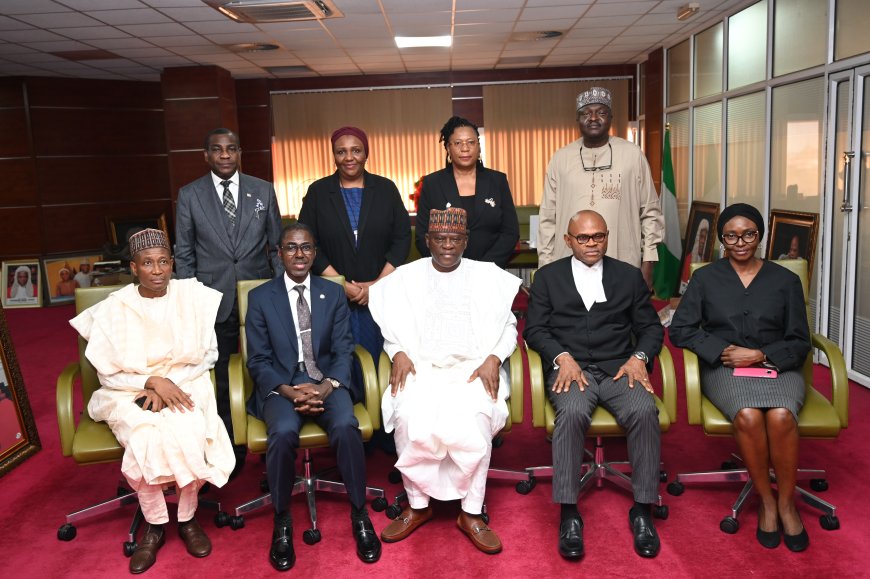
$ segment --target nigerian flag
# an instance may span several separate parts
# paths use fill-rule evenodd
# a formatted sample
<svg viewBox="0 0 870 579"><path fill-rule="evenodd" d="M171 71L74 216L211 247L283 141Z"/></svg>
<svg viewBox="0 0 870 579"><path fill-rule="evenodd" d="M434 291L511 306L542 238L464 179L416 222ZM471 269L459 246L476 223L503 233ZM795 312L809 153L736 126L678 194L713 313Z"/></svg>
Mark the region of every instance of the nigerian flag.
<svg viewBox="0 0 870 579"><path fill-rule="evenodd" d="M663 241L658 246L658 261L655 266L653 276L655 295L661 299L667 299L676 295L679 280L680 260L682 249L679 227L679 218L675 193L674 172L671 153L670 136L670 127L665 132L663 156L663 169L662 188L660 197L665 225Z"/></svg>

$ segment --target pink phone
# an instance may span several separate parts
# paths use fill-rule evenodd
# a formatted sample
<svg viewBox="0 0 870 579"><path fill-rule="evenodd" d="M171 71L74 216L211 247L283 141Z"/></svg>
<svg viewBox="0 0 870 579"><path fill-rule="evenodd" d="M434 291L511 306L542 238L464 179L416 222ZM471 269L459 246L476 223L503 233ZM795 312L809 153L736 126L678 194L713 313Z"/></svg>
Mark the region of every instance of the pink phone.
<svg viewBox="0 0 870 579"><path fill-rule="evenodd" d="M733 375L737 377L773 378L776 378L778 375L777 371L773 369L762 367L742 367L742 368L733 368Z"/></svg>

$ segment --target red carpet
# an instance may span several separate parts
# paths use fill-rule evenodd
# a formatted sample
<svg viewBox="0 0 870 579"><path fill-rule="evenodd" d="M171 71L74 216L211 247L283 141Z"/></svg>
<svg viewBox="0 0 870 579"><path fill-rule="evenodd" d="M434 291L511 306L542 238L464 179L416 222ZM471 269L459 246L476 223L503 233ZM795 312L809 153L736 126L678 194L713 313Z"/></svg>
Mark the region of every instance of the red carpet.
<svg viewBox="0 0 870 579"><path fill-rule="evenodd" d="M741 529L735 536L719 532L718 525L736 496L737 486L687 488L681 497L664 496L671 518L656 523L664 545L659 556L649 561L634 555L627 520L630 496L611 486L581 496L580 508L585 520L586 557L579 564L562 561L556 549L558 508L550 502L550 482L544 478L527 497L516 493L511 482L490 482L488 500L492 526L500 535L506 549L493 557L479 553L455 526L459 503L436 504L436 518L402 543L384 545L381 562L368 566L356 559L346 499L321 496L318 502L323 541L315 546L305 546L300 537L308 523L303 498L294 497L295 543L298 560L290 574L314 577L349 577L363 574L376 577L515 577L579 575L701 577L761 576L766 577L840 577L870 576L863 558L870 534L870 517L865 490L870 479L870 461L866 442L870 437L870 391L852 384L851 425L836 441L802 441L801 465L827 468L830 490L823 497L837 506L842 528L832 532L821 530L814 509L800 507L812 541L809 550L795 555L782 546L770 552L755 542L755 503L741 518ZM66 322L73 312L71 306L5 312L44 448L0 480L3 510L0 532L0 551L4 558L4 577L125 577L128 563L121 549L133 507L80 524L74 542L59 542L55 535L65 513L112 496L120 473L117 464L82 467L60 454L55 412L55 380L62 368L76 357L74 332ZM204 509L199 518L215 544L212 555L201 561L188 556L172 526L157 563L147 577L257 577L276 574L266 560L271 533L271 516L266 509L247 517L244 530L216 529ZM730 439L706 438L699 428L687 425L681 388L678 423L663 438L663 459L672 478L675 473L716 468L735 447ZM524 424L515 428L493 455L493 466L519 468L550 463L550 448L542 432L532 428L528 405ZM257 494L262 465L258 457L250 457L243 475L219 493L225 511ZM379 451L369 459L369 480L394 495L401 488L386 481L392 460ZM623 441L607 442L611 457L625 456ZM318 453L320 467L332 464L330 452ZM378 531L387 523L383 514L371 514ZM681 377L681 360L677 353L677 375Z"/></svg>

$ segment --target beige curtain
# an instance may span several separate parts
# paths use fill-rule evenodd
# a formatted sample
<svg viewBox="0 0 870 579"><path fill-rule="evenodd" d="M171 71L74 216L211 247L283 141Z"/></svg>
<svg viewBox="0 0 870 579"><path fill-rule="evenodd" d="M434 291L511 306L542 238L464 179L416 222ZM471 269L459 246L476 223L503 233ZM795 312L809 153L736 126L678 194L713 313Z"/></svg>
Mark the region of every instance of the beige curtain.
<svg viewBox="0 0 870 579"><path fill-rule="evenodd" d="M367 132L370 150L366 170L393 179L410 209L409 195L413 192L413 183L423 175L443 167L443 148L438 141L438 131L452 113L451 89L438 88L283 94L272 95L272 104L274 131L273 154L274 182L282 215L298 215L303 196L312 182L335 171L329 135L336 129L346 125L356 126Z"/></svg>
<svg viewBox="0 0 870 579"><path fill-rule="evenodd" d="M605 80L488 85L484 87L483 100L487 145L487 165L491 168L507 173L516 205L536 205L540 203L547 166L554 152L579 137L575 107L576 98L579 93L593 86L607 87L613 94L613 119L611 134L626 138L628 126L629 81L624 80Z"/></svg>

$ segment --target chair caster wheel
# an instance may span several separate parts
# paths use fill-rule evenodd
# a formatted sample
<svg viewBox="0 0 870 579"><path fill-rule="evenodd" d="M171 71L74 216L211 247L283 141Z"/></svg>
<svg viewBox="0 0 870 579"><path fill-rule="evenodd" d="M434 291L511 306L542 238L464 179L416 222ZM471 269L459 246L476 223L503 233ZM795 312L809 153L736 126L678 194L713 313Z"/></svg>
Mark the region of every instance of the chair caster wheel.
<svg viewBox="0 0 870 579"><path fill-rule="evenodd" d="M674 481L667 485L667 491L670 495L675 496L679 496L684 493L685 488L682 482Z"/></svg>
<svg viewBox="0 0 870 579"><path fill-rule="evenodd" d="M259 485L259 489L260 487L261 492L266 493L270 492L270 489L269 484L267 479L261 479Z"/></svg>
<svg viewBox="0 0 870 579"><path fill-rule="evenodd" d="M660 471L659 474L659 482L664 483L668 482L668 475L666 471Z"/></svg>
<svg viewBox="0 0 870 579"><path fill-rule="evenodd" d="M229 525L230 519L229 515L224 511L218 511L214 517L214 523L216 527L221 528Z"/></svg>
<svg viewBox="0 0 870 579"><path fill-rule="evenodd" d="M827 491L829 487L827 479L811 479L810 484L811 489L817 492L822 492Z"/></svg>
<svg viewBox="0 0 870 579"><path fill-rule="evenodd" d="M653 508L653 516L659 519L666 520L669 515L669 509L667 505L654 505Z"/></svg>
<svg viewBox="0 0 870 579"><path fill-rule="evenodd" d="M519 481L515 486L516 491L520 494L525 495L529 494L536 486L536 478L530 475L529 480L525 481Z"/></svg>
<svg viewBox="0 0 870 579"><path fill-rule="evenodd" d="M721 531L728 534L734 534L738 531L739 527L739 522L734 517L728 516L721 520L719 526Z"/></svg>
<svg viewBox="0 0 870 579"><path fill-rule="evenodd" d="M402 511L401 507L397 504L392 504L387 507L385 511L385 515L391 520L395 519L400 516Z"/></svg>
<svg viewBox="0 0 870 579"><path fill-rule="evenodd" d="M840 523L838 518L834 515L824 515L820 517L820 524L823 529L829 531L836 530L840 528Z"/></svg>
<svg viewBox="0 0 870 579"><path fill-rule="evenodd" d="M126 557L131 557L134 553L138 545L135 541L133 542L127 541L123 543L123 552Z"/></svg>
<svg viewBox="0 0 870 579"><path fill-rule="evenodd" d="M320 530L316 529L309 529L303 532L303 541L308 545L313 545L321 541L321 535Z"/></svg>
<svg viewBox="0 0 870 579"><path fill-rule="evenodd" d="M229 519L229 524L230 528L234 531L244 528L245 524L243 516L230 516Z"/></svg>
<svg viewBox="0 0 870 579"><path fill-rule="evenodd" d="M495 448L499 448L503 445L504 441L504 439L501 435L497 435L492 441L492 447Z"/></svg>
<svg viewBox="0 0 870 579"><path fill-rule="evenodd" d="M66 523L59 528L57 532L57 536L58 540L65 541L71 541L76 537L77 531L75 526L69 523Z"/></svg>
<svg viewBox="0 0 870 579"><path fill-rule="evenodd" d="M388 507L388 503L384 497L378 497L373 500L371 504L372 508L375 512L382 512Z"/></svg>
<svg viewBox="0 0 870 579"><path fill-rule="evenodd" d="M490 520L490 516L486 513L485 512L481 514L481 517L482 521L486 524L488 524Z"/></svg>
<svg viewBox="0 0 870 579"><path fill-rule="evenodd" d="M119 486L116 490L116 497L122 497L127 495L132 492L134 492L129 489L125 487Z"/></svg>
<svg viewBox="0 0 870 579"><path fill-rule="evenodd" d="M721 470L736 470L738 467L737 463L733 461L723 461L720 466Z"/></svg>
<svg viewBox="0 0 870 579"><path fill-rule="evenodd" d="M400 471L397 469L392 469L388 475L388 479L390 483L394 484L398 484L402 482L402 477Z"/></svg>

